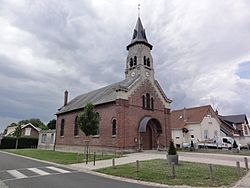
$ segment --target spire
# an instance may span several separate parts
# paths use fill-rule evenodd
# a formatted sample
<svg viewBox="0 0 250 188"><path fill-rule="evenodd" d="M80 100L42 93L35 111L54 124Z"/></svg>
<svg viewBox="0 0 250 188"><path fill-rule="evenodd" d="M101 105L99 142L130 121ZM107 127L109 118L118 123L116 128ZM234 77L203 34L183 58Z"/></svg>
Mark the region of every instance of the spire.
<svg viewBox="0 0 250 188"><path fill-rule="evenodd" d="M137 43L142 43L149 47L151 50L153 46L152 45L148 43L146 36L145 29L143 27L141 20L139 16L139 12L138 14L138 17L136 25L134 30L132 39L130 43L127 47L127 50L132 46Z"/></svg>

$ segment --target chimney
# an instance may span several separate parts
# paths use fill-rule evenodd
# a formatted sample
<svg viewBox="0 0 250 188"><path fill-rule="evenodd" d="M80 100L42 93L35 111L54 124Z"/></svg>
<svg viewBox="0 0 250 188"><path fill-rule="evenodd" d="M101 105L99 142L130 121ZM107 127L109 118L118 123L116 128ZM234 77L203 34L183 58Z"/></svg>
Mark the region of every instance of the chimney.
<svg viewBox="0 0 250 188"><path fill-rule="evenodd" d="M65 90L64 95L64 106L66 106L68 102L68 92L69 91Z"/></svg>
<svg viewBox="0 0 250 188"><path fill-rule="evenodd" d="M186 116L186 108L184 106L183 113L183 117L185 123L187 121Z"/></svg>
<svg viewBox="0 0 250 188"><path fill-rule="evenodd" d="M217 116L219 115L218 112L217 108L215 112Z"/></svg>

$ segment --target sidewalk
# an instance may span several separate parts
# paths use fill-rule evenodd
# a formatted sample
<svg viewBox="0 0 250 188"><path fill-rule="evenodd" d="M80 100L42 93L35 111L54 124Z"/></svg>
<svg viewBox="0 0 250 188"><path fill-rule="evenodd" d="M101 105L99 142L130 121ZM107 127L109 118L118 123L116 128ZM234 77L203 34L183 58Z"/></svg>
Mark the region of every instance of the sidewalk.
<svg viewBox="0 0 250 188"><path fill-rule="evenodd" d="M196 162L203 163L217 164L229 166L236 166L236 161L240 161L240 165L241 167L245 167L244 158L245 156L234 155L216 154L199 153L183 152L179 152L179 160L184 161ZM124 157L118 158L115 159L115 165L120 165L134 162L137 160L141 161L143 160L162 159L166 159L166 152L142 152L140 153L136 153L128 154ZM93 170L101 168L104 168L112 166L112 159L107 160L97 161L96 160L96 164L94 167L93 162L88 163L88 164L83 163L73 164L69 166L71 167L80 170L84 171L89 170ZM237 183L234 187L235 188L250 188L250 170L249 173L238 182ZM250 163L250 156L248 156L248 162ZM250 164L249 166L250 169Z"/></svg>

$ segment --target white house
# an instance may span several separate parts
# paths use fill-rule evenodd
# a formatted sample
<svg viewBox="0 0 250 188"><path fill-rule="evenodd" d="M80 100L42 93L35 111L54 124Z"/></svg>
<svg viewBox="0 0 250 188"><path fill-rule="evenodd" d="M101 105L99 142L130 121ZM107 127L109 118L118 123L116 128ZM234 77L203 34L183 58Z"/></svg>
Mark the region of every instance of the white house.
<svg viewBox="0 0 250 188"><path fill-rule="evenodd" d="M207 106L194 107L190 108L186 108L178 110L175 110L171 112L171 130L172 138L176 146L177 147L181 147L186 144L190 144L192 139L194 144L198 142L199 141L207 140L211 140L221 136L220 127L221 123L216 114L210 105L205 105Z"/></svg>

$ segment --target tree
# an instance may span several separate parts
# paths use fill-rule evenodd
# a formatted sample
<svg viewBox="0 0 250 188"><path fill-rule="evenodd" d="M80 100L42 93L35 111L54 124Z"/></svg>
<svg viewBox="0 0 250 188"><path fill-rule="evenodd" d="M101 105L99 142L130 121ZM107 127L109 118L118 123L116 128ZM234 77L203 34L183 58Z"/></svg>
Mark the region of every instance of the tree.
<svg viewBox="0 0 250 188"><path fill-rule="evenodd" d="M21 136L22 130L21 125L18 125L16 128L14 134L13 132L13 136L17 137L16 138L16 145L15 147L17 150L18 146L18 140Z"/></svg>
<svg viewBox="0 0 250 188"><path fill-rule="evenodd" d="M176 155L177 153L176 148L175 148L173 140L172 141L171 139L170 144L168 152L168 155Z"/></svg>
<svg viewBox="0 0 250 188"><path fill-rule="evenodd" d="M51 119L47 125L48 128L51 129L56 129L56 121L57 120L53 119L52 120Z"/></svg>
<svg viewBox="0 0 250 188"><path fill-rule="evenodd" d="M99 126L99 116L94 110L94 106L92 103L88 103L85 107L82 113L80 113L77 119L77 123L79 127L85 134L87 138L86 142L86 150L87 152L86 163L88 162L88 158L89 142L89 136L92 135L96 135L98 132Z"/></svg>

